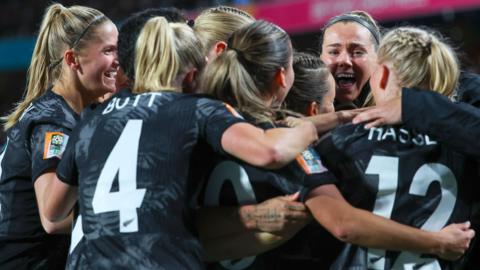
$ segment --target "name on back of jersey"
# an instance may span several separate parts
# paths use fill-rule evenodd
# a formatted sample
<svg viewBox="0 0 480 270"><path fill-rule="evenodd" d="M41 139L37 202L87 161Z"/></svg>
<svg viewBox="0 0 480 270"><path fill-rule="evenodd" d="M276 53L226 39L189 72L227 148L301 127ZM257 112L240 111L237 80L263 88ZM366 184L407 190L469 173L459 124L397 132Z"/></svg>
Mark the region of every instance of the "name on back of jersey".
<svg viewBox="0 0 480 270"><path fill-rule="evenodd" d="M104 115L109 113L115 110L121 110L128 106L136 107L139 103L140 101L145 102L143 101L148 101L147 106L150 107L152 106L156 98L162 95L162 93L154 92L148 92L150 93L146 93L135 95L137 96L121 97L113 97L111 101L107 104L106 108L103 110L102 114Z"/></svg>
<svg viewBox="0 0 480 270"><path fill-rule="evenodd" d="M376 128L370 128L368 136L368 140L373 141L395 141L403 144L407 144L412 143L418 146L431 145L435 145L438 143L428 136L429 135L413 132L403 128L383 127Z"/></svg>

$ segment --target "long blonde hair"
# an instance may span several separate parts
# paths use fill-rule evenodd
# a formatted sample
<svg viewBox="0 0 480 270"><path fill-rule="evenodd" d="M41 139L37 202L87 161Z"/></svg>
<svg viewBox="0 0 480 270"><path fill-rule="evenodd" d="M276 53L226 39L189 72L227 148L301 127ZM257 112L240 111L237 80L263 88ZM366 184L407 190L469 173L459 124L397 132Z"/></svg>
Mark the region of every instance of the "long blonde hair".
<svg viewBox="0 0 480 270"><path fill-rule="evenodd" d="M265 21L257 21L233 33L228 42L229 49L207 65L202 82L202 89L217 98L233 105L242 113L251 117L258 123L263 122L273 122L273 109L265 105L264 98L271 94L271 84L278 69L282 68L288 68L288 61L292 54L292 50L289 36L284 30L273 24Z"/></svg>
<svg viewBox="0 0 480 270"><path fill-rule="evenodd" d="M136 42L135 55L135 79L133 92L138 93L149 91L170 90L181 91L177 79L180 74L190 68L195 68L200 72L205 64L205 58L202 45L192 29L186 24L182 23L169 23L164 17L154 17L145 24Z"/></svg>
<svg viewBox="0 0 480 270"><path fill-rule="evenodd" d="M456 88L460 72L459 67L458 60L454 51L449 45L442 41L442 38L433 32L413 27L401 27L389 31L384 37L378 51L378 63L390 63L393 67L395 73L402 87L418 87L433 90L447 96L451 96Z"/></svg>
<svg viewBox="0 0 480 270"><path fill-rule="evenodd" d="M22 101L18 103L12 113L5 117L4 129L7 130L15 124L32 101L44 94L51 85L61 76L63 53L68 49L81 50L89 41L95 37L94 28L103 23L110 20L99 11L92 8L81 6L72 6L67 8L60 4L52 4L47 8L43 18L31 60L27 75L26 92Z"/></svg>
<svg viewBox="0 0 480 270"><path fill-rule="evenodd" d="M227 40L233 32L255 21L255 20L251 15L246 12L236 8L227 6L219 6L204 10L195 20L193 28L204 46L205 54L206 55L215 43L221 41L227 41Z"/></svg>

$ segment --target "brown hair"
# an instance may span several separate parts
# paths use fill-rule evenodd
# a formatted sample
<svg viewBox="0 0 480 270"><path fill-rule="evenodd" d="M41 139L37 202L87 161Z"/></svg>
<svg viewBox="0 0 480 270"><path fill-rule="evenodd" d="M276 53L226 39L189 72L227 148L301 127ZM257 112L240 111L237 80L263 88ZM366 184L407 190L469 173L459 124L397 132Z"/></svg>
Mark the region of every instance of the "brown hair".
<svg viewBox="0 0 480 270"><path fill-rule="evenodd" d="M367 29L371 34L371 40L374 45L375 49L378 49L381 39L381 30L378 24L371 15L364 11L356 10L358 11L353 11L342 14L331 18L325 25L322 29L319 41L320 52L322 52L322 47L324 40L324 35L326 30L331 26L337 23L341 22L343 23L354 22L361 25Z"/></svg>
<svg viewBox="0 0 480 270"><path fill-rule="evenodd" d="M295 112L303 114L307 109L309 104L314 101L322 105L323 98L329 91L328 77L330 74L328 67L320 60L319 56L307 53L294 52L293 67L295 75L295 79L293 85L286 98L285 101L286 108Z"/></svg>
<svg viewBox="0 0 480 270"><path fill-rule="evenodd" d="M287 68L292 52L290 38L286 32L274 24L264 21L257 21L234 32L228 43L229 49L207 65L202 82L203 89L217 98L231 104L244 114L253 118L257 123L264 122L271 122L274 116L273 110L264 104L264 97L270 94L270 87L275 75L279 68Z"/></svg>

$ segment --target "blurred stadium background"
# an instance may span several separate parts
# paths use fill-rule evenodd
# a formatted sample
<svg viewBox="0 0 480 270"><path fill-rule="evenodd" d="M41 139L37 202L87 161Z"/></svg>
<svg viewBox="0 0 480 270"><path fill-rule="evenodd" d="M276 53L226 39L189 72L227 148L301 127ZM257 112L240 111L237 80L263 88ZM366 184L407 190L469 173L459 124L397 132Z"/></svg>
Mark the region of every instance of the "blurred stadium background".
<svg viewBox="0 0 480 270"><path fill-rule="evenodd" d="M237 6L249 12L258 19L266 19L279 25L290 33L295 47L301 50L317 51L318 47L318 38L321 27L328 18L341 13L352 10L364 10L372 14L380 23L385 28L402 25L425 25L438 30L450 39L451 43L460 55L463 69L480 72L480 0L296 0L236 0L232 1L224 0L183 0L179 1L167 0L64 0L59 2L67 6L77 4L90 6L99 9L118 24L131 13L151 7L174 6L183 10L193 18L198 11L207 7L221 4ZM40 0L1 0L0 7L0 114L5 115L22 95L25 84L26 71L29 63L35 40L35 36L41 20L44 9L52 1ZM4 133L0 130L0 144L4 142Z"/></svg>

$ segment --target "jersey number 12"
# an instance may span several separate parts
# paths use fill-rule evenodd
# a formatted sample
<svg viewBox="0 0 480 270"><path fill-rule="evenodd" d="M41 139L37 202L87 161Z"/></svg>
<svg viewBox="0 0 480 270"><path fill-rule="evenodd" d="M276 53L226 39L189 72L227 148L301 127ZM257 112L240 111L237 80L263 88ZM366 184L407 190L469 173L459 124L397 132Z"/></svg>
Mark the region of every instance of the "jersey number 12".
<svg viewBox="0 0 480 270"><path fill-rule="evenodd" d="M429 231L439 231L446 225L454 209L457 195L457 181L452 171L444 165L439 163L428 163L421 166L415 173L409 190L409 194L420 196L425 196L429 187L433 182L438 181L441 187L441 198L439 203L432 215L426 220L421 229ZM377 156L373 155L366 170L366 174L374 174L379 175L379 185L373 213L390 219L392 213L398 185L399 157ZM409 269L440 270L441 268L437 260L430 258L421 258L419 254L408 252L402 252L396 260L392 269ZM385 262L385 250L373 249L369 249L367 256L368 264L368 269L386 269Z"/></svg>

